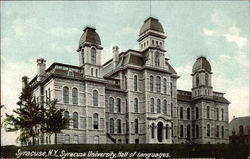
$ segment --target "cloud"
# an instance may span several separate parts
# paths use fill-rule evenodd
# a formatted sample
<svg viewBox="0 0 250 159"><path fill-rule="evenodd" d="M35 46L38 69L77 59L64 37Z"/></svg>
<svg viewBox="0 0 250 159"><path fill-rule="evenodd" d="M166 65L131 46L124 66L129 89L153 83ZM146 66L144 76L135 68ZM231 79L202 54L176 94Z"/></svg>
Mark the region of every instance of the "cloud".
<svg viewBox="0 0 250 159"><path fill-rule="evenodd" d="M218 32L217 31L204 28L203 31L203 35L208 36L213 36L218 35Z"/></svg>
<svg viewBox="0 0 250 159"><path fill-rule="evenodd" d="M225 37L226 41L231 42L232 42L236 43L239 48L241 48L246 44L247 40L248 39L239 35L240 31L240 28L234 26L229 28L229 32L222 35Z"/></svg>

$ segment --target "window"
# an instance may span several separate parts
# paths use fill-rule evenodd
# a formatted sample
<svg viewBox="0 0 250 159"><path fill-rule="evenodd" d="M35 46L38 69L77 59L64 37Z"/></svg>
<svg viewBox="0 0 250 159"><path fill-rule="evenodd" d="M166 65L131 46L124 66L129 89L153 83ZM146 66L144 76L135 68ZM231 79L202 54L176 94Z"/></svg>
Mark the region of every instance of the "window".
<svg viewBox="0 0 250 159"><path fill-rule="evenodd" d="M98 106L98 92L99 91L95 90L93 92L93 106Z"/></svg>
<svg viewBox="0 0 250 159"><path fill-rule="evenodd" d="M150 109L152 113L153 111L154 113L154 98L151 98L151 105L150 103L151 107Z"/></svg>
<svg viewBox="0 0 250 159"><path fill-rule="evenodd" d="M113 134L114 132L114 119L110 118L110 133Z"/></svg>
<svg viewBox="0 0 250 159"><path fill-rule="evenodd" d="M72 103L74 104L78 104L78 89L77 88L73 88L72 91Z"/></svg>
<svg viewBox="0 0 250 159"><path fill-rule="evenodd" d="M154 40L152 40L152 45L154 45Z"/></svg>
<svg viewBox="0 0 250 159"><path fill-rule="evenodd" d="M157 99L157 113L161 113L161 103L160 99Z"/></svg>
<svg viewBox="0 0 250 159"><path fill-rule="evenodd" d="M135 133L138 134L138 127L139 129L138 119L135 119Z"/></svg>
<svg viewBox="0 0 250 159"><path fill-rule="evenodd" d="M244 130L243 125L240 125L239 128L239 135L244 135Z"/></svg>
<svg viewBox="0 0 250 159"><path fill-rule="evenodd" d="M64 137L64 144L69 144L70 142L70 137L67 133Z"/></svg>
<svg viewBox="0 0 250 159"><path fill-rule="evenodd" d="M91 48L91 62L92 64L96 64L96 49L95 48Z"/></svg>
<svg viewBox="0 0 250 159"><path fill-rule="evenodd" d="M110 97L109 100L109 111L113 113L114 111L114 98Z"/></svg>
<svg viewBox="0 0 250 159"><path fill-rule="evenodd" d="M164 77L163 84L163 91L166 95L167 91L167 81Z"/></svg>
<svg viewBox="0 0 250 159"><path fill-rule="evenodd" d="M208 74L206 72L205 77L205 85L209 86L208 85Z"/></svg>
<svg viewBox="0 0 250 159"><path fill-rule="evenodd" d="M169 137L169 126L170 125L166 124L166 130L165 131L166 135L165 133L165 138L168 139Z"/></svg>
<svg viewBox="0 0 250 159"><path fill-rule="evenodd" d="M173 103L171 103L171 117L173 117Z"/></svg>
<svg viewBox="0 0 250 159"><path fill-rule="evenodd" d="M199 108L197 107L195 108L196 112L196 119L199 119Z"/></svg>
<svg viewBox="0 0 250 159"><path fill-rule="evenodd" d="M127 113L128 111L128 100L126 99L125 103L126 109L125 107Z"/></svg>
<svg viewBox="0 0 250 159"><path fill-rule="evenodd" d="M150 91L154 91L154 77L152 76L150 76Z"/></svg>
<svg viewBox="0 0 250 159"><path fill-rule="evenodd" d="M187 119L190 120L190 108L187 108Z"/></svg>
<svg viewBox="0 0 250 159"><path fill-rule="evenodd" d="M183 119L183 107L180 107L180 119Z"/></svg>
<svg viewBox="0 0 250 159"><path fill-rule="evenodd" d="M66 104L70 103L69 102L69 88L65 86L64 88L63 86L63 102Z"/></svg>
<svg viewBox="0 0 250 159"><path fill-rule="evenodd" d="M73 128L78 128L78 114L79 113L75 112L73 114Z"/></svg>
<svg viewBox="0 0 250 159"><path fill-rule="evenodd" d="M166 114L167 114L167 102L168 101L164 100L163 105L163 113Z"/></svg>
<svg viewBox="0 0 250 159"><path fill-rule="evenodd" d="M139 108L137 107L139 107L138 104L139 106L138 102L138 98L135 98L134 101L134 112L137 113L138 113Z"/></svg>
<svg viewBox="0 0 250 159"><path fill-rule="evenodd" d="M199 86L199 74L196 74L196 86Z"/></svg>
<svg viewBox="0 0 250 159"><path fill-rule="evenodd" d="M138 84L137 83L137 76L135 74L134 79L134 91L137 91Z"/></svg>
<svg viewBox="0 0 250 159"><path fill-rule="evenodd" d="M135 139L135 144L139 144L139 139Z"/></svg>
<svg viewBox="0 0 250 159"><path fill-rule="evenodd" d="M222 107L221 112L221 120L224 121L224 109Z"/></svg>
<svg viewBox="0 0 250 159"><path fill-rule="evenodd" d="M50 88L48 88L48 92L49 96L48 94L49 101L51 101L51 92Z"/></svg>
<svg viewBox="0 0 250 159"><path fill-rule="evenodd" d="M121 99L119 98L117 98L116 103L117 108L117 112L120 113L121 111Z"/></svg>
<svg viewBox="0 0 250 159"><path fill-rule="evenodd" d="M155 135L154 134L154 128L155 126L153 122L151 129L151 136L153 139Z"/></svg>
<svg viewBox="0 0 250 159"><path fill-rule="evenodd" d="M127 119L126 121L126 132L128 135L129 131L129 123Z"/></svg>
<svg viewBox="0 0 250 159"><path fill-rule="evenodd" d="M216 128L216 137L219 138L219 125L217 125Z"/></svg>
<svg viewBox="0 0 250 159"><path fill-rule="evenodd" d="M86 63L85 62L84 57L84 49L82 49L82 64Z"/></svg>
<svg viewBox="0 0 250 159"><path fill-rule="evenodd" d="M98 77L98 69L96 69L96 77Z"/></svg>
<svg viewBox="0 0 250 159"><path fill-rule="evenodd" d="M117 133L120 134L121 134L121 120L119 119L117 119Z"/></svg>
<svg viewBox="0 0 250 159"><path fill-rule="evenodd" d="M221 138L224 139L224 126L221 126Z"/></svg>
<svg viewBox="0 0 250 159"><path fill-rule="evenodd" d="M210 134L210 124L207 124L207 135L209 138Z"/></svg>
<svg viewBox="0 0 250 159"><path fill-rule="evenodd" d="M216 108L216 112L217 120L219 120L219 108Z"/></svg>
<svg viewBox="0 0 250 159"><path fill-rule="evenodd" d="M207 119L211 118L210 117L210 106L207 106Z"/></svg>
<svg viewBox="0 0 250 159"><path fill-rule="evenodd" d="M70 112L66 111L64 113L64 118L67 119L66 129L70 128L69 127L69 113Z"/></svg>
<svg viewBox="0 0 250 159"><path fill-rule="evenodd" d="M180 137L183 137L183 125L180 125Z"/></svg>
<svg viewBox="0 0 250 159"><path fill-rule="evenodd" d="M198 139L199 135L199 125L196 125L196 136Z"/></svg>
<svg viewBox="0 0 250 159"><path fill-rule="evenodd" d="M94 70L93 67L92 69L91 67L91 76L93 76L94 72L93 74Z"/></svg>
<svg viewBox="0 0 250 159"><path fill-rule="evenodd" d="M94 144L99 144L99 136L94 136Z"/></svg>
<svg viewBox="0 0 250 159"><path fill-rule="evenodd" d="M46 103L48 103L48 94L46 89L45 93Z"/></svg>
<svg viewBox="0 0 250 159"><path fill-rule="evenodd" d="M158 75L156 78L156 92L159 92L160 94L161 90L161 79Z"/></svg>
<svg viewBox="0 0 250 159"><path fill-rule="evenodd" d="M79 144L79 136L78 135L74 135L74 142L73 140L74 144Z"/></svg>
<svg viewBox="0 0 250 159"><path fill-rule="evenodd" d="M172 89L173 86L171 82L170 84L170 93L172 98L173 94L173 87Z"/></svg>
<svg viewBox="0 0 250 159"><path fill-rule="evenodd" d="M125 89L127 89L127 77L126 76L124 77Z"/></svg>
<svg viewBox="0 0 250 159"><path fill-rule="evenodd" d="M160 66L160 57L159 52L155 52L155 66L158 67Z"/></svg>
<svg viewBox="0 0 250 159"><path fill-rule="evenodd" d="M98 121L99 119L98 118L98 114L96 112L93 116L93 125L94 123L93 127L94 129L98 129L99 125Z"/></svg>

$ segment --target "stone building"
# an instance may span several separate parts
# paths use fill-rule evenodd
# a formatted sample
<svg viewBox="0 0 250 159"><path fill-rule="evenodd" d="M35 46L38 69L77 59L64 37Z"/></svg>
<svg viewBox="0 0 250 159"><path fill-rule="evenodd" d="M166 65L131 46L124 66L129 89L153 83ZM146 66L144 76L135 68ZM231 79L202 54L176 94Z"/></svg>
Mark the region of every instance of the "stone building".
<svg viewBox="0 0 250 159"><path fill-rule="evenodd" d="M58 107L66 109L63 116L70 119L68 127L61 132L57 137L58 143L100 143L104 144L123 143L162 143L166 144L179 143L228 143L228 108L229 102L223 97L223 93L213 92L212 81L212 71L209 61L204 57L199 57L194 64L192 72L193 82L193 86L191 91L177 90L177 80L179 77L174 69L170 64L169 59L165 57L166 50L165 43L166 35L163 28L158 19L149 16L144 22L140 30L138 40L139 50L134 50L130 49L124 52L119 52L119 46L113 46L113 58L101 65L102 49L101 40L95 28L91 27L86 27L80 39L77 51L79 55L79 66L75 66L59 63L54 63L46 69L46 60L42 59L37 60L38 75L30 82L34 90L34 94L37 101L42 103L47 100L58 98ZM44 134L40 134L39 140L39 144L49 144L54 142L54 135Z"/></svg>

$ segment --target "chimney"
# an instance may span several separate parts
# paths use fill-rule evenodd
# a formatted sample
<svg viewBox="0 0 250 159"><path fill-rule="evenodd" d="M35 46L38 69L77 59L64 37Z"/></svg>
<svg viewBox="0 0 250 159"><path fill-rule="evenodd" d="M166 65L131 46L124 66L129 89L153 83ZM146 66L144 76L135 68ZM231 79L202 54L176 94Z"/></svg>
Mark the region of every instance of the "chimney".
<svg viewBox="0 0 250 159"><path fill-rule="evenodd" d="M41 81L42 77L45 73L46 67L46 60L42 58L38 59L37 60L37 81Z"/></svg>
<svg viewBox="0 0 250 159"><path fill-rule="evenodd" d="M117 46L113 46L113 60L114 68L116 68L118 64L119 60L119 47Z"/></svg>

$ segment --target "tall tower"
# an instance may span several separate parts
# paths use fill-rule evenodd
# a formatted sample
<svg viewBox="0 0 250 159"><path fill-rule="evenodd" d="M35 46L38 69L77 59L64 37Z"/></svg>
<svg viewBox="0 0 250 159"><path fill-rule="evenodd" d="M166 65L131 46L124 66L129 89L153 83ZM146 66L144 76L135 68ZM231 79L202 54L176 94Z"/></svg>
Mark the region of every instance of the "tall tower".
<svg viewBox="0 0 250 159"><path fill-rule="evenodd" d="M79 47L77 51L79 52L79 66L84 68L84 72L86 76L100 77L101 57L101 52L103 48L101 46L101 41L99 36L95 28L87 26L83 31L85 31L84 32L81 37L79 43Z"/></svg>
<svg viewBox="0 0 250 159"><path fill-rule="evenodd" d="M193 66L192 72L191 76L192 74L192 96L193 98L202 97L212 97L213 95L212 78L212 72L211 66L206 57L201 56L200 58L199 56Z"/></svg>
<svg viewBox="0 0 250 159"><path fill-rule="evenodd" d="M146 64L149 65L156 67L164 67L165 60L164 62L164 60L165 48L164 48L166 36L165 36L163 27L162 26L158 19L151 17L150 17L145 20L143 25L140 30L138 42L139 42L139 50L142 51L148 50L148 60Z"/></svg>

